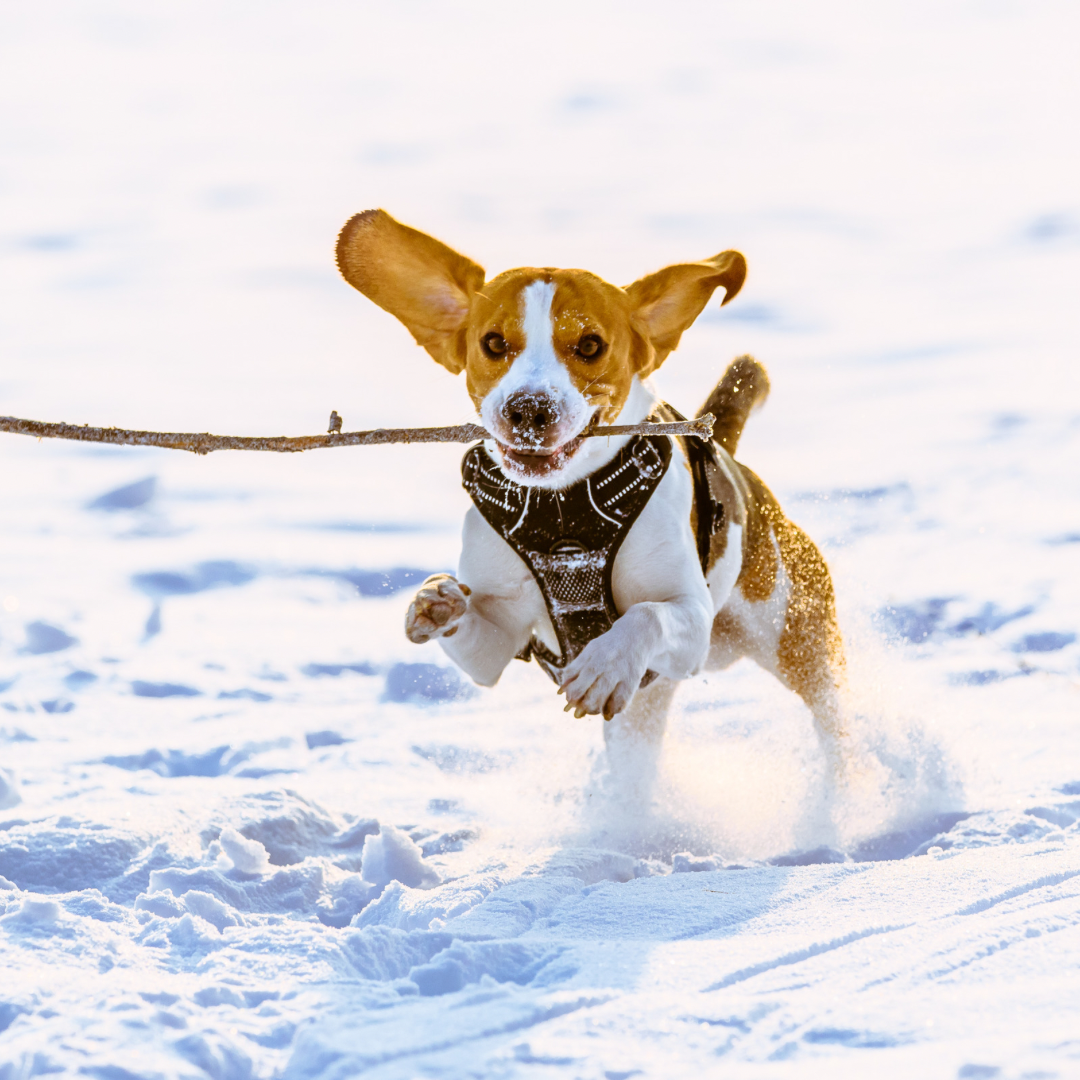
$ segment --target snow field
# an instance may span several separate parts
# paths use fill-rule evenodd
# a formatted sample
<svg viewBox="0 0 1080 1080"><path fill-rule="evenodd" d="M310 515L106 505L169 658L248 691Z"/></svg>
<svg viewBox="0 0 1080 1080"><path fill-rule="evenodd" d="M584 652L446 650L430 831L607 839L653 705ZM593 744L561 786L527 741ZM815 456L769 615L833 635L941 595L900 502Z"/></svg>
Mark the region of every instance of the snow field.
<svg viewBox="0 0 1080 1080"><path fill-rule="evenodd" d="M834 573L851 668L853 781L839 792L828 784L806 710L749 663L687 682L676 701L653 803L628 806L610 787L599 724L564 716L540 671L516 663L490 692L466 686L435 645L409 646L400 629L409 592L428 573L455 567L465 496L457 483L461 448L428 446L212 457L0 439L0 1077L346 1078L791 1076L1068 1077L1080 1072L1080 812L1079 410L1074 287L1080 256L1073 12L1057 3L806 7L797 4L549 5L542 12L490 4L141 5L114 0L5 10L0 21L0 413L44 419L236 433L318 432L334 407L351 428L471 419L465 389L428 361L399 326L341 283L330 258L337 229L353 212L377 204L498 270L520 264L585 266L619 283L664 264L738 246L751 264L745 293L721 311L710 306L656 379L676 407L694 409L732 356L751 351L768 367L774 393L748 426L739 451L822 548Z"/></svg>

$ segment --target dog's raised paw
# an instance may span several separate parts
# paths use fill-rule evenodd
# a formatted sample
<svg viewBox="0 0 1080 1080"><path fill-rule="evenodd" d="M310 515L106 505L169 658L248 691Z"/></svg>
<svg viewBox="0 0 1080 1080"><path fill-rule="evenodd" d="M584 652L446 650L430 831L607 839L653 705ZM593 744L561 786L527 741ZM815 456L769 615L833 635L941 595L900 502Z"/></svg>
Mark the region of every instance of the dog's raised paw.
<svg viewBox="0 0 1080 1080"><path fill-rule="evenodd" d="M458 624L468 609L469 587L459 582L451 575L443 573L430 576L421 585L409 607L405 622L405 634L412 643L422 644L435 638L452 636L456 632Z"/></svg>

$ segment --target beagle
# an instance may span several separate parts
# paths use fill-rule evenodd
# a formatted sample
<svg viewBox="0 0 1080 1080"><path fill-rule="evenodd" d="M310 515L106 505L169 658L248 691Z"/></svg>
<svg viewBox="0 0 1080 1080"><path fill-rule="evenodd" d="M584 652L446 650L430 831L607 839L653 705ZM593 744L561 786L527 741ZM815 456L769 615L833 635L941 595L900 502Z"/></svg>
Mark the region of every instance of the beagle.
<svg viewBox="0 0 1080 1080"><path fill-rule="evenodd" d="M475 505L466 514L458 575L436 575L424 582L407 610L406 634L414 642L434 641L479 685L493 686L514 657L539 659L577 715L604 715L610 751L628 741L659 745L676 682L749 656L805 700L830 759L839 761L843 652L829 570L812 540L784 516L775 498L755 474L732 457L746 419L769 393L765 370L748 356L733 362L701 410L717 416L712 442L641 436L581 439L589 425L676 418L647 382L720 286L728 303L744 284L744 256L732 250L698 262L671 265L621 289L584 270L518 267L488 280L478 264L378 209L355 215L340 232L337 263L347 282L401 321L434 360L456 375L463 372L474 406L491 438L467 452L462 476Z"/></svg>

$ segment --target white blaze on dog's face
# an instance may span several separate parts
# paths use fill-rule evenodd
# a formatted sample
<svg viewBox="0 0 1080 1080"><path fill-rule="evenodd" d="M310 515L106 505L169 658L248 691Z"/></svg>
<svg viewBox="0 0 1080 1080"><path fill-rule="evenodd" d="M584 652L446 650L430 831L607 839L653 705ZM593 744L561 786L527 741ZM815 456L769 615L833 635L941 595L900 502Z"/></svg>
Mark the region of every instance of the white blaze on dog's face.
<svg viewBox="0 0 1080 1080"><path fill-rule="evenodd" d="M560 471L565 461L572 457L583 441L578 437L599 409L585 394L591 388L587 381L583 388L557 353L552 309L556 289L555 282L541 278L530 282L520 290L521 319L515 335L508 325L503 333L493 330L481 338L481 350L505 371L482 398L478 406L482 422L495 441L504 471L514 478L526 481ZM586 347L595 353L600 352L602 339L594 333ZM563 322L584 323L580 317L564 317ZM512 349L505 333L517 339L518 347Z"/></svg>
<svg viewBox="0 0 1080 1080"><path fill-rule="evenodd" d="M612 422L624 408L638 364L634 362L634 350L645 352L644 342L631 329L625 293L584 271L530 270L511 271L486 284L470 310L465 368L468 388L486 429L491 433L495 453L504 473L520 483L557 487L584 448L581 433L594 422Z"/></svg>
<svg viewBox="0 0 1080 1080"><path fill-rule="evenodd" d="M341 232L337 252L339 266L347 280L381 307L398 317L435 359L455 374L465 370L469 394L494 442L504 473L520 483L559 487L581 471L570 463L588 457L581 434L592 423L615 423L637 382L659 367L720 285L725 288L725 304L739 290L745 277L745 262L738 252L725 252L703 262L672 265L622 289L586 271L524 268L509 271L485 283L483 269L433 238L399 223L382 211L369 211L352 218Z"/></svg>

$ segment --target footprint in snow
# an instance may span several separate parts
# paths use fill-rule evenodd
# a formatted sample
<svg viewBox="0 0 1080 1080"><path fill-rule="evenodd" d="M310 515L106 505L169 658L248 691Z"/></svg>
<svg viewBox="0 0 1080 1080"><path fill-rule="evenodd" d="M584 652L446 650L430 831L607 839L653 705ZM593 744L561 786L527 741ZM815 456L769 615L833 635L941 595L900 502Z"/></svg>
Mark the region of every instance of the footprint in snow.
<svg viewBox="0 0 1080 1080"><path fill-rule="evenodd" d="M86 509L109 512L139 509L151 502L156 492L156 476L150 476L132 483L109 491L88 502Z"/></svg>
<svg viewBox="0 0 1080 1080"><path fill-rule="evenodd" d="M26 643L21 651L23 654L40 655L63 651L78 643L78 639L70 635L63 629L41 621L35 621L25 625Z"/></svg>

